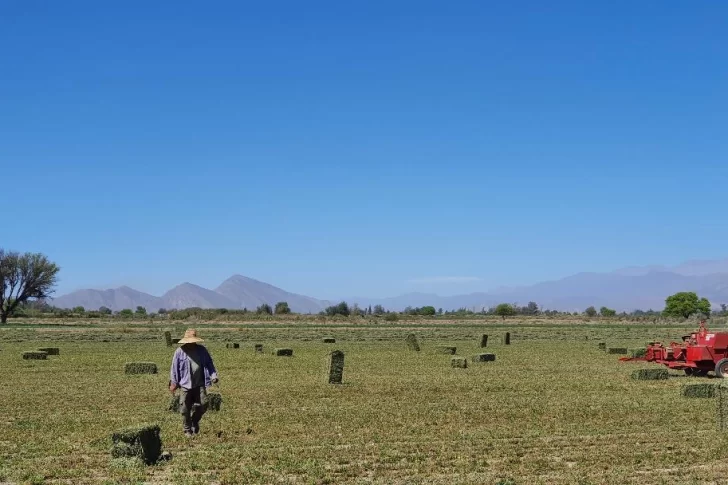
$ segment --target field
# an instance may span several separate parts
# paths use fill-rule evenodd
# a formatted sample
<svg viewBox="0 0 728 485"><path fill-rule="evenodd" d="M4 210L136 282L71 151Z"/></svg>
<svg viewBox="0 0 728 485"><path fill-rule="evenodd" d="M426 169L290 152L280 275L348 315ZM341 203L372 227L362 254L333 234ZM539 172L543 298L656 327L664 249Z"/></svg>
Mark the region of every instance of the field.
<svg viewBox="0 0 728 485"><path fill-rule="evenodd" d="M164 344L163 330L168 329L178 338L186 326L139 325L11 325L0 329L0 364L4 390L0 405L0 483L17 483L342 484L595 484L728 483L728 436L715 430L715 400L680 397L682 383L715 381L672 373L668 381L634 381L629 374L647 364L624 363L596 348L599 341L619 347L640 347L648 340L678 338L691 327L636 324L576 324L471 321L446 325L415 322L407 325L275 325L196 324L216 362L221 379L222 411L204 416L201 435L190 440L182 436L180 416L166 410L170 395L166 389L172 350ZM142 423L160 423L164 447L174 459L149 467L109 459L110 434L119 428ZM456 345L458 354L469 358L478 352L482 333L490 335L487 351L497 354L497 360L460 369L450 367L450 356L434 353L435 345ZM346 352L343 386L326 384L326 355L335 348ZM125 362L153 361L161 368L158 375L124 375ZM21 360L21 351L59 346L61 355L44 361ZM408 352L404 339L411 332L419 336L422 352ZM293 358L271 356L273 347L293 347ZM501 339L507 330L512 333L512 345L504 346ZM253 343L264 343L266 353L255 355ZM336 337L336 344L323 344L324 336ZM227 342L240 342L240 349L226 348Z"/></svg>

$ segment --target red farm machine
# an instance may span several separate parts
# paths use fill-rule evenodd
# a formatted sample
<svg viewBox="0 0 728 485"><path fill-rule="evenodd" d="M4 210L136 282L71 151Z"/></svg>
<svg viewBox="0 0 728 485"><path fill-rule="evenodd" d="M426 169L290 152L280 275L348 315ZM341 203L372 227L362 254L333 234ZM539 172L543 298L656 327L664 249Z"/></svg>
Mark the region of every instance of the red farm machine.
<svg viewBox="0 0 728 485"><path fill-rule="evenodd" d="M620 360L637 360L657 363L665 365L672 369L684 370L687 375L704 376L713 371L717 377L728 377L728 332L710 332L705 326L704 320L700 325L698 331L682 337L682 342L672 342L668 345L656 342L649 343L644 357L638 358L624 358Z"/></svg>

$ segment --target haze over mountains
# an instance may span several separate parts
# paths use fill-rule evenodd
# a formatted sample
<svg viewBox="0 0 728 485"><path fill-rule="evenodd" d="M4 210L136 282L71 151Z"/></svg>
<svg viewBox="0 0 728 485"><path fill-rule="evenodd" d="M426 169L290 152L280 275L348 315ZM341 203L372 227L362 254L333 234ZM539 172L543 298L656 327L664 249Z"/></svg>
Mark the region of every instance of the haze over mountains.
<svg viewBox="0 0 728 485"><path fill-rule="evenodd" d="M430 305L447 310L462 308L479 309L503 302L525 304L530 301L536 301L542 308L566 311L581 311L590 306L606 306L621 311L663 309L666 296L679 291L695 291L700 295L708 298L715 307L728 302L728 259L722 260L689 261L676 266L651 266L623 268L609 273L580 273L561 279L522 287L502 288L490 291L444 297L425 293L411 293L391 298L377 299L354 297L344 300L364 306L380 304L390 310L401 310L408 306ZM173 288L159 298L125 286L107 290L81 290L59 297L51 302L56 306L66 308L81 306L89 310L105 306L115 311L142 306L149 311L195 307L207 308L254 309L265 302L271 306L280 301L286 301L295 313L317 313L333 302L292 293L263 282L235 274L212 291L190 283L184 283Z"/></svg>

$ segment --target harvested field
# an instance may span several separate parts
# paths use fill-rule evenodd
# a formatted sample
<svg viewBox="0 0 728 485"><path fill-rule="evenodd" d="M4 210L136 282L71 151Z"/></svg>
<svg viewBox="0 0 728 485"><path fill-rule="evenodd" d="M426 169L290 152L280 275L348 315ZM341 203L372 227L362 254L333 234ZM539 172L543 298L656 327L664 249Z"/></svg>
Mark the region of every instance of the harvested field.
<svg viewBox="0 0 728 485"><path fill-rule="evenodd" d="M491 484L502 483L554 485L569 484L707 484L724 482L728 467L720 451L727 436L716 429L716 403L719 399L681 399L682 385L719 381L690 377L673 371L669 380L641 381L630 379L630 373L645 364L618 361L619 356L595 351L597 342L604 341L614 347L635 348L650 340L669 341L687 333L684 327L594 325L530 326L507 322L516 338L509 347L500 342L505 328L489 329L488 351L498 355L496 361L455 370L448 365L450 357L427 351L438 345L454 345L462 356L478 355L483 326L456 323L446 328L426 325L311 327L296 325L261 327L199 325L220 374L224 407L203 417L202 434L190 441L182 436L180 415L169 411L168 370L172 351L160 342L164 327L141 327L122 332L119 328L0 328L0 367L13 369L19 375L0 404L4 426L0 447L0 483L95 484L273 484ZM148 467L122 466L110 460L111 434L134 423L158 423L165 450L173 452L173 460ZM342 385L328 385L323 364L332 347L321 339L335 333L337 345L346 355L346 379ZM22 350L48 346L63 347L63 357L40 362L20 360ZM119 371L126 362L156 362L160 373L132 378ZM425 352L409 352L404 342L407 335L416 331ZM272 357L272 348L295 348L294 360ZM248 346L245 352L226 351L225 343L234 339ZM254 342L266 345L266 355L252 352Z"/></svg>
<svg viewBox="0 0 728 485"><path fill-rule="evenodd" d="M130 363L126 363L124 368L125 370L125 374L157 374L157 364L150 362L134 362Z"/></svg>

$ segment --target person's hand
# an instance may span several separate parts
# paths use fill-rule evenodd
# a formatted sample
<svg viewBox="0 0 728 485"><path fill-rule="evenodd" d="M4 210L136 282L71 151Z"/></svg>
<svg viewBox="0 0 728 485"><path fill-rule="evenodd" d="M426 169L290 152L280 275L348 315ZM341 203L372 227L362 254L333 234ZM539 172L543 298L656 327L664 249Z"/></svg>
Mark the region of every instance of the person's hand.
<svg viewBox="0 0 728 485"><path fill-rule="evenodd" d="M169 389L171 394L175 395L174 394L177 388L177 385L175 384L170 383Z"/></svg>

